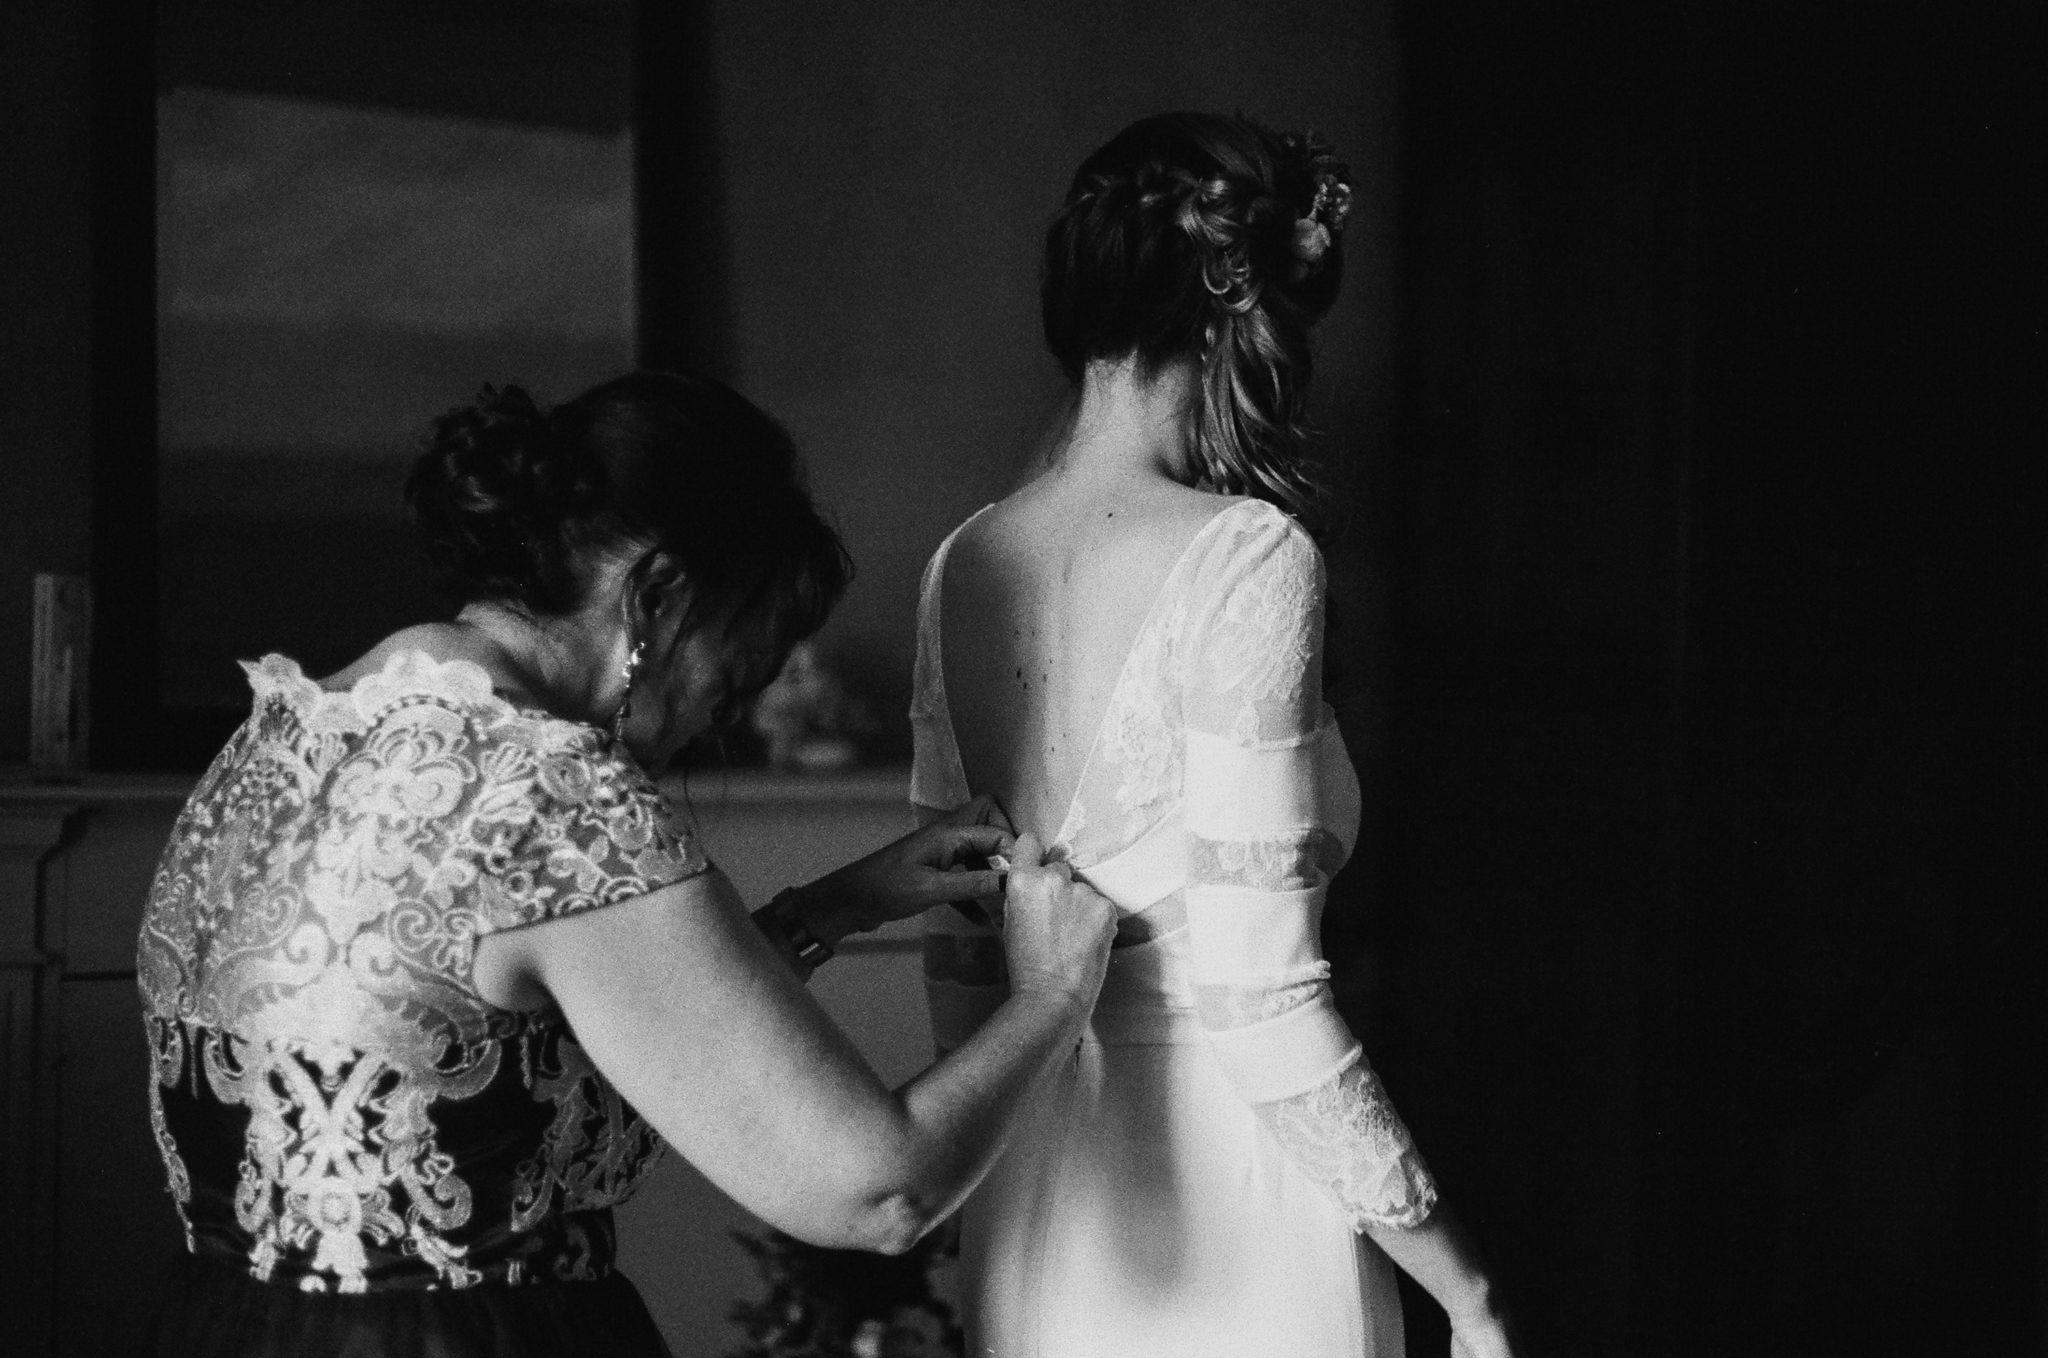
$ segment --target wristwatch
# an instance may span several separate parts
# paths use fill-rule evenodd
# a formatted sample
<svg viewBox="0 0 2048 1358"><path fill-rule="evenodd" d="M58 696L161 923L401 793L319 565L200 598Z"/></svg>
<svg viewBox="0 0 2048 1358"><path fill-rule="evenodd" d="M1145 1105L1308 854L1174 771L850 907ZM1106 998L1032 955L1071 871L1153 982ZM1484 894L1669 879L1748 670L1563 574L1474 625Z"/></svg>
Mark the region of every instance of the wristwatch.
<svg viewBox="0 0 2048 1358"><path fill-rule="evenodd" d="M797 888L792 887L780 892L771 902L782 930L799 964L813 971L834 955L833 950L813 934L796 909Z"/></svg>

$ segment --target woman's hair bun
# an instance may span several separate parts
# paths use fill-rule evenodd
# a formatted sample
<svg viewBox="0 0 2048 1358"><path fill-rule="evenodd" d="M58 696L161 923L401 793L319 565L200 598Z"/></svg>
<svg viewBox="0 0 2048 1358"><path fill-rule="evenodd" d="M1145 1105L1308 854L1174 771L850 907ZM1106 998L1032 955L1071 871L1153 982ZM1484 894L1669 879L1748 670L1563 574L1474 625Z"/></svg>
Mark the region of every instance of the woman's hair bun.
<svg viewBox="0 0 2048 1358"><path fill-rule="evenodd" d="M486 386L472 404L449 411L432 422L427 447L407 480L406 497L429 556L458 598L501 597L544 609L552 609L576 592L571 565L578 522L601 491L602 466L578 456L578 448L554 436L550 417L521 386Z"/></svg>
<svg viewBox="0 0 2048 1358"><path fill-rule="evenodd" d="M485 387L475 402L437 418L407 484L407 498L427 549L457 602L507 602L539 615L562 616L590 603L605 562L631 558L634 573L661 555L687 586L681 636L713 624L745 639L732 656L728 698L741 701L772 679L793 644L821 627L852 577L852 560L805 490L798 452L786 429L740 394L708 377L641 370L616 377L546 410L517 386Z"/></svg>
<svg viewBox="0 0 2048 1358"><path fill-rule="evenodd" d="M1070 379L1079 382L1089 362L1134 354L1148 366L1191 357L1200 367L1200 397L1193 415L1193 440L1204 480L1219 491L1263 497L1308 520L1317 513L1323 494L1307 451L1306 390L1313 363L1307 333L1334 303L1342 276L1341 231L1352 200L1348 173L1320 136L1278 133L1245 118L1182 112L1153 115L1127 127L1085 159L1046 235L1040 310L1048 345Z"/></svg>

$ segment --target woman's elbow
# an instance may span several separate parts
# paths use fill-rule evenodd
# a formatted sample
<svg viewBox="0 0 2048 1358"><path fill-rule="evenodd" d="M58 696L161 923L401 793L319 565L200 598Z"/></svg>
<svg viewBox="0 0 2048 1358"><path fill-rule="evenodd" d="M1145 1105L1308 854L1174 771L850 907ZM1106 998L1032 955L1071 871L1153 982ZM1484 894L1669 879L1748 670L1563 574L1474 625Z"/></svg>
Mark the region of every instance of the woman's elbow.
<svg viewBox="0 0 2048 1358"><path fill-rule="evenodd" d="M936 1211L908 1194L891 1194L872 1206L863 1216L858 1226L861 1239L857 1247L885 1255L900 1255L906 1253L938 1223L939 1217Z"/></svg>
<svg viewBox="0 0 2048 1358"><path fill-rule="evenodd" d="M836 1213L828 1219L788 1220L772 1222L781 1230L819 1248L866 1251L890 1256L906 1253L939 1222L939 1215L906 1194L896 1194Z"/></svg>
<svg viewBox="0 0 2048 1358"><path fill-rule="evenodd" d="M888 1255L904 1254L942 1221L959 1196L949 1189L950 1176L902 1145L893 1145L866 1155L852 1153L836 1158L829 1182L816 1185L821 1191L802 1195L805 1206L794 1213L802 1219L775 1223L784 1230L820 1247L863 1250Z"/></svg>

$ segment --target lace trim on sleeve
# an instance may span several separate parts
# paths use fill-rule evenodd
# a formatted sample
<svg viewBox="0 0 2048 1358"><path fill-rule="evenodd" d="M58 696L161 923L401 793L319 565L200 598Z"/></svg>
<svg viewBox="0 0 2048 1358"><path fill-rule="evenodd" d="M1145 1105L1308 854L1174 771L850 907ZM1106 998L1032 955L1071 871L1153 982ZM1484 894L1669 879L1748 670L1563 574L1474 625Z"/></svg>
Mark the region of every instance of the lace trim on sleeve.
<svg viewBox="0 0 2048 1358"><path fill-rule="evenodd" d="M1191 835L1187 841L1190 882L1270 892L1292 892L1326 886L1330 874L1328 864L1341 861L1341 845L1332 834L1319 828L1242 840L1213 840ZM1288 975L1245 977L1241 982L1225 983L1213 979L1195 986L1198 1014L1204 1026L1213 1030L1243 1027L1270 1019L1315 1000L1327 987L1328 963L1317 963Z"/></svg>
<svg viewBox="0 0 2048 1358"><path fill-rule="evenodd" d="M1246 985L1199 984L1194 987L1198 1019L1207 1030L1215 1031L1246 1027L1271 1019L1316 1000L1328 988L1321 976L1290 983ZM1322 964L1321 970L1327 973L1327 964Z"/></svg>
<svg viewBox="0 0 2048 1358"><path fill-rule="evenodd" d="M1214 840L1192 835L1188 839L1189 879L1207 884L1237 886L1268 891L1292 891L1324 885L1344 859L1343 844L1333 833L1319 827L1241 840Z"/></svg>
<svg viewBox="0 0 2048 1358"><path fill-rule="evenodd" d="M1256 1111L1298 1168L1337 1197L1355 1231L1373 1225L1406 1229L1419 1225L1431 1214L1438 1194L1435 1181L1372 1069L1362 1060L1322 1086L1296 1097L1260 1106Z"/></svg>
<svg viewBox="0 0 2048 1358"><path fill-rule="evenodd" d="M628 900L703 873L711 866L695 839L660 792L635 765L589 738L531 750L507 744L482 761L489 783L478 795L478 805L528 806L532 810L516 834L492 834L476 848L481 902L479 933L518 927Z"/></svg>

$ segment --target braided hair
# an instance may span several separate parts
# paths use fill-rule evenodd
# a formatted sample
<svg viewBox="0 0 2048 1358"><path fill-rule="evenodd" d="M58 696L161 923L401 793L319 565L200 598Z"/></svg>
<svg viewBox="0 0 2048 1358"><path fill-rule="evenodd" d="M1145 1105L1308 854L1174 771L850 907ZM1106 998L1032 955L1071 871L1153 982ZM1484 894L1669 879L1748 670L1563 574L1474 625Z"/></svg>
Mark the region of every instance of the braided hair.
<svg viewBox="0 0 2048 1358"><path fill-rule="evenodd" d="M1199 362L1198 398L1190 405L1190 441L1204 479L1218 491L1262 498L1313 524L1319 516L1323 490L1306 457L1305 393L1312 367L1308 329L1330 309L1342 278L1341 227L1351 199L1347 172L1318 137L1277 134L1244 118L1170 112L1135 122L1085 160L1048 231L1040 291L1045 340L1071 381L1079 382L1089 361L1134 355L1147 371L1190 356Z"/></svg>

